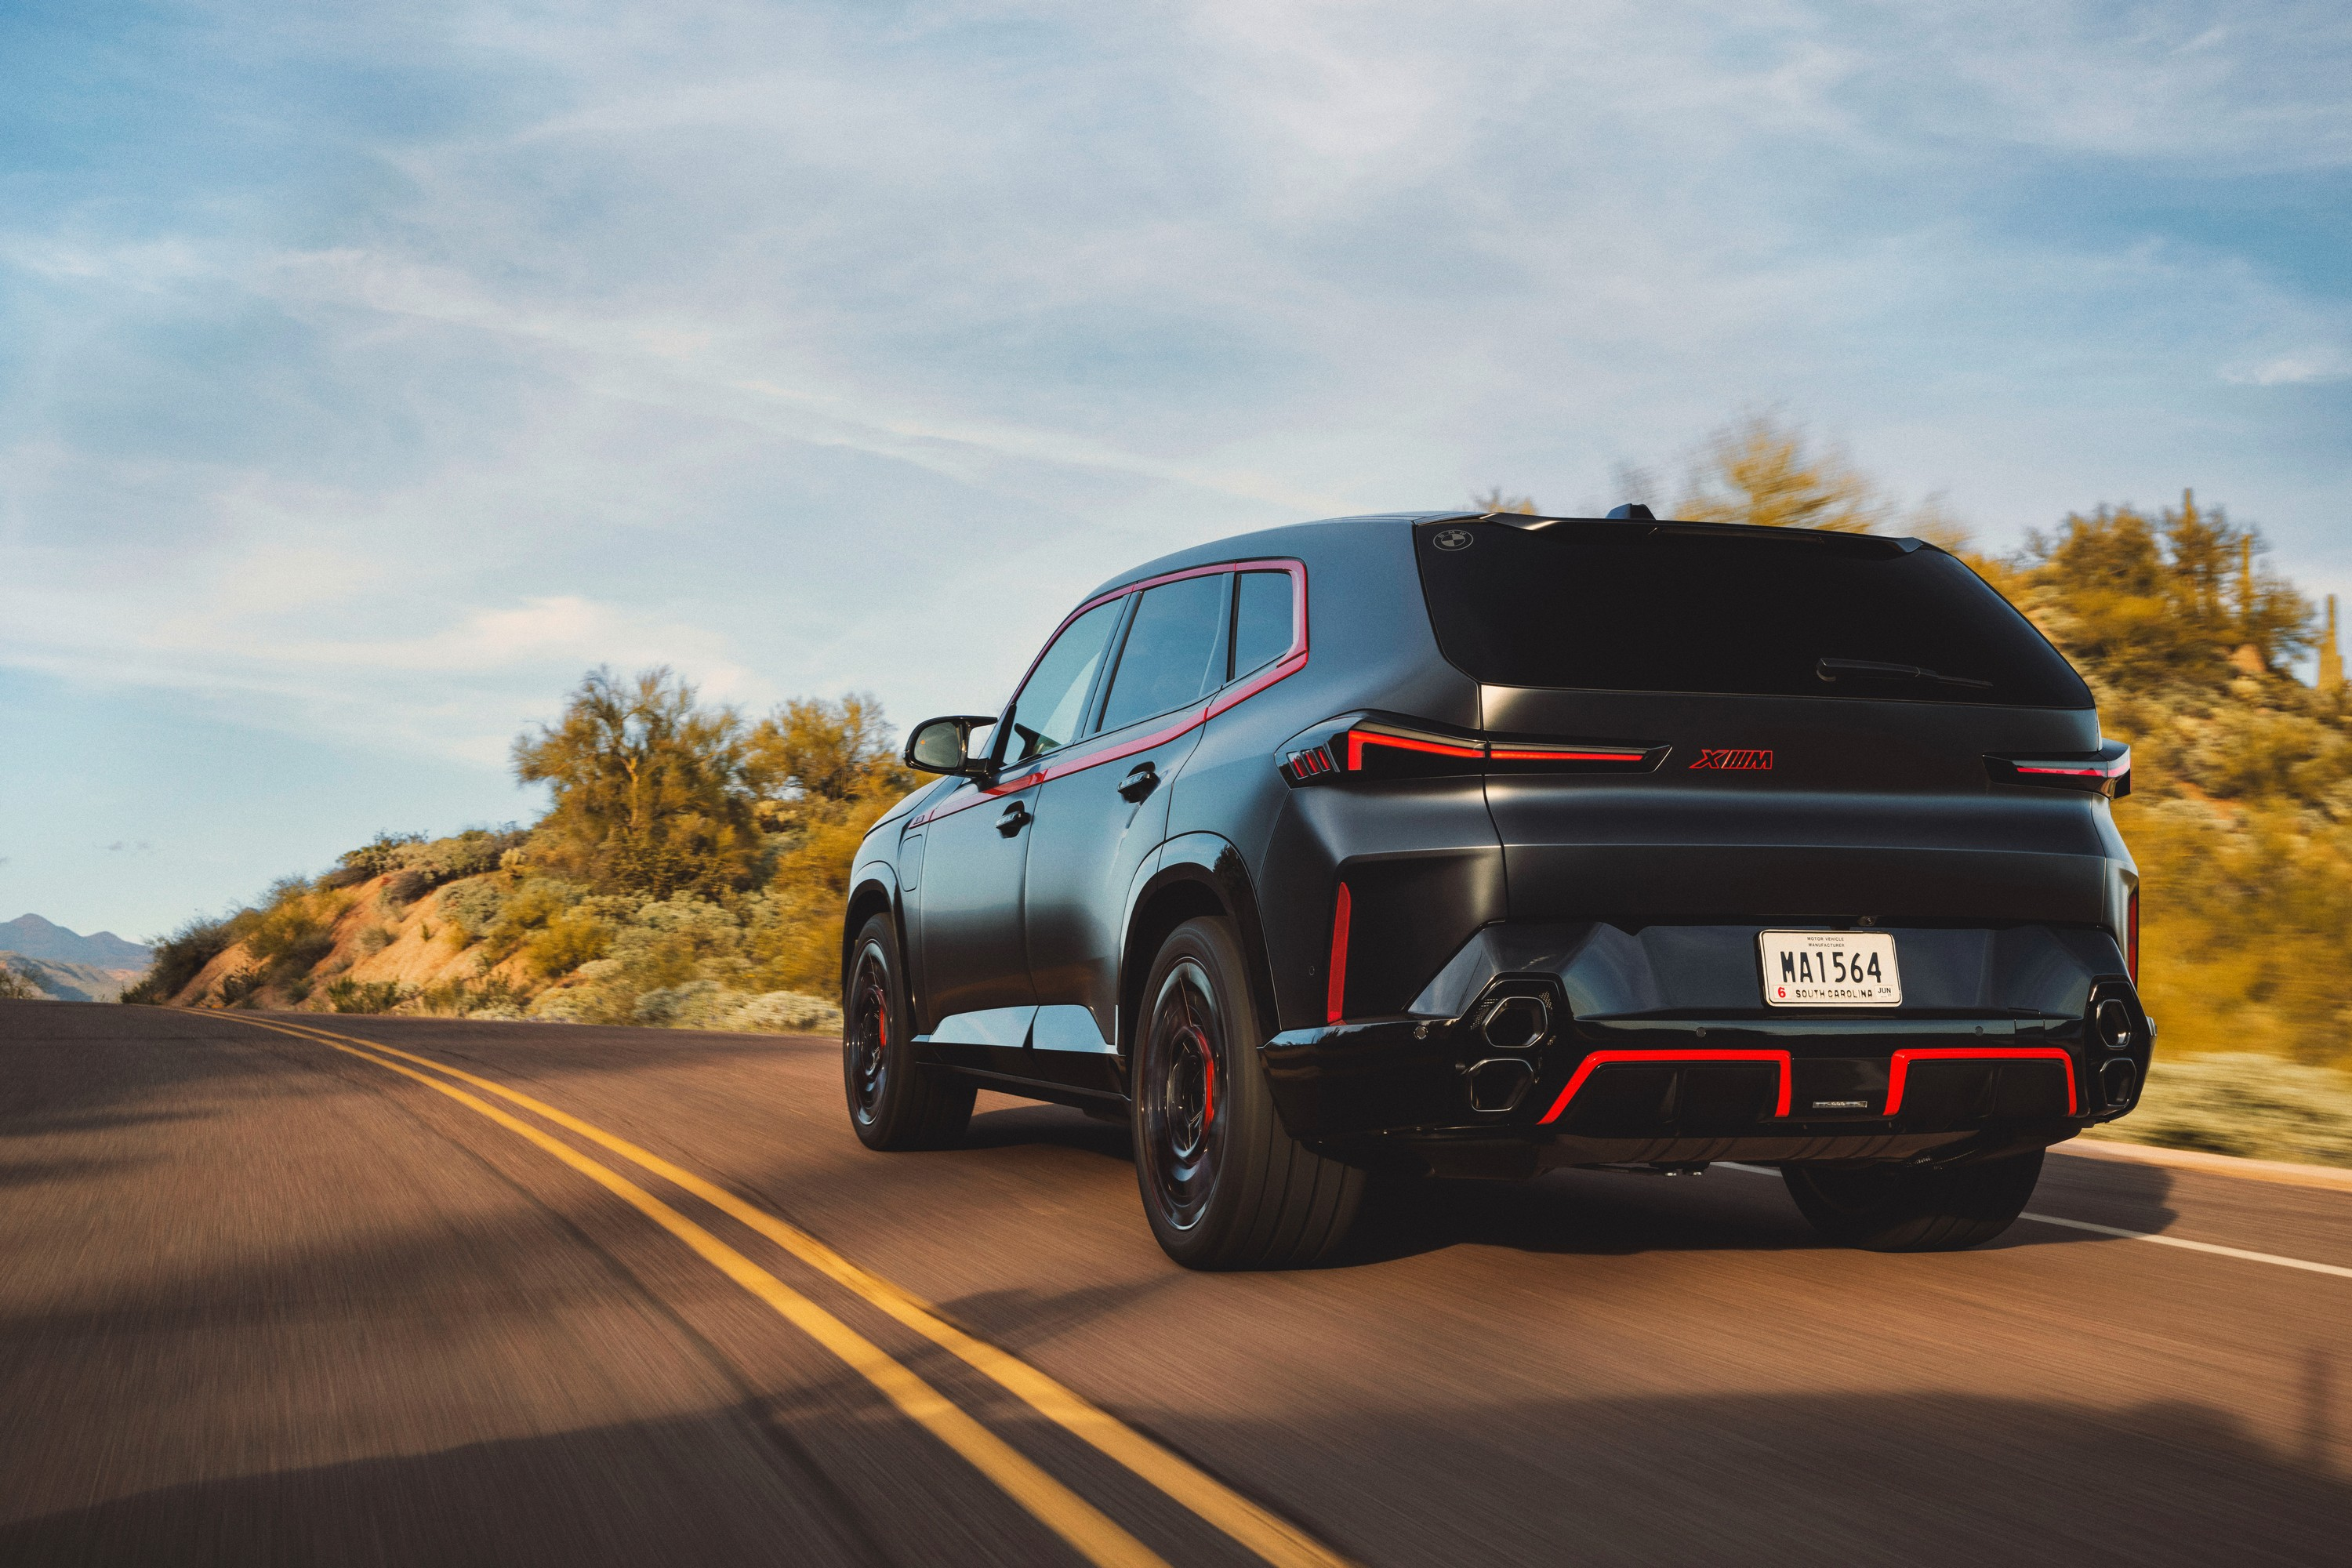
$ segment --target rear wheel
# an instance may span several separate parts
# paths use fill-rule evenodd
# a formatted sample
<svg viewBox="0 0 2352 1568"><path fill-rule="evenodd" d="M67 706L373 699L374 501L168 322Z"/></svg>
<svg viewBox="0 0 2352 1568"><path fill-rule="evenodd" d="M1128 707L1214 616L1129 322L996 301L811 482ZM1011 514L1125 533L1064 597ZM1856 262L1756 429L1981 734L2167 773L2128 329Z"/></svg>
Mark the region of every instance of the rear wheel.
<svg viewBox="0 0 2352 1568"><path fill-rule="evenodd" d="M1889 1165L1782 1167L1783 1177L1798 1207L1820 1233L1832 1241L1882 1251L1960 1250L1990 1240L2005 1231L2022 1211L2036 1184L2043 1162L2042 1150L2024 1154L1940 1169Z"/></svg>
<svg viewBox="0 0 2352 1568"><path fill-rule="evenodd" d="M1266 1035L1248 987L1245 960L1230 921L1201 917L1180 925L1165 941L1146 983L1134 1074L1137 1168L1146 1213L1162 1249L1181 1265L1202 1269L1296 1267L1326 1259L1343 1243L1362 1205L1368 1179L1364 1172L1318 1154L1289 1137L1280 1123L1256 1049Z"/></svg>
<svg viewBox="0 0 2352 1568"><path fill-rule="evenodd" d="M973 1108L976 1089L919 1068L916 1063L895 931L887 914L877 914L861 930L852 952L844 999L844 1073L848 1109L856 1135L869 1148L887 1151L948 1147L961 1141Z"/></svg>

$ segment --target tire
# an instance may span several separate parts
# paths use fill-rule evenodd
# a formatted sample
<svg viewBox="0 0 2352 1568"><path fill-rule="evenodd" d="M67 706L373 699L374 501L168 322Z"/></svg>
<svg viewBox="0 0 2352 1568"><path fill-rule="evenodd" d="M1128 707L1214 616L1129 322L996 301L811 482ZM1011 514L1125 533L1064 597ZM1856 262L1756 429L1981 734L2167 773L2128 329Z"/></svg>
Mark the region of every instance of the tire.
<svg viewBox="0 0 2352 1568"><path fill-rule="evenodd" d="M1942 1169L1895 1166L1784 1166L1781 1173L1797 1205L1820 1234L1833 1242L1881 1251L1907 1252L1960 1250L1988 1242L2008 1229L2026 1205L2042 1173L2043 1151Z"/></svg>
<svg viewBox="0 0 2352 1568"><path fill-rule="evenodd" d="M1327 1259L1343 1244L1363 1206L1369 1178L1365 1172L1318 1154L1289 1137L1281 1125L1256 1048L1268 1034L1253 1001L1245 959L1231 921L1198 917L1171 931L1154 961L1145 987L1134 1062L1136 1165L1146 1214L1161 1247L1179 1264L1196 1269L1274 1268L1311 1265Z"/></svg>
<svg viewBox="0 0 2352 1568"><path fill-rule="evenodd" d="M951 1147L962 1139L974 1106L976 1089L917 1065L895 927L887 914L877 914L865 923L852 949L844 994L844 1083L853 1128L865 1146L880 1152Z"/></svg>

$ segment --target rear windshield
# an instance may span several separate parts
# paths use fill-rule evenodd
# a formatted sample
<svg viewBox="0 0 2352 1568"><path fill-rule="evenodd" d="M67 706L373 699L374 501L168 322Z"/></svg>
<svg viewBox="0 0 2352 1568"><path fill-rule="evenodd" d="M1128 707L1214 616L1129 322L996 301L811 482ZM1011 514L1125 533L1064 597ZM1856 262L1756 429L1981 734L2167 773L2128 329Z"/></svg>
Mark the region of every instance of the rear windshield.
<svg viewBox="0 0 2352 1568"><path fill-rule="evenodd" d="M2094 705L2084 683L2028 621L1964 564L1937 549L1882 538L1793 530L1689 528L1621 521L1531 520L1524 526L1488 521L1418 525L1416 550L1436 635L1448 660L1486 684L1643 691L1862 698L2080 709Z"/></svg>

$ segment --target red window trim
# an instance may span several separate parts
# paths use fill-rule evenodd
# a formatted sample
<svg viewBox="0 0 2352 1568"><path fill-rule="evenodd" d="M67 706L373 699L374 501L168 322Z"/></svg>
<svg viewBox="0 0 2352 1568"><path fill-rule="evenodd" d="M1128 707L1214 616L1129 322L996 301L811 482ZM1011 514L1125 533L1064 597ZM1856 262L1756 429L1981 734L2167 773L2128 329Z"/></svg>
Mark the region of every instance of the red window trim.
<svg viewBox="0 0 2352 1568"><path fill-rule="evenodd" d="M2065 1068L2070 1115L2078 1114L2079 1101L2073 1057L2067 1050L2053 1047L1922 1047L1900 1049L1894 1053L1890 1071L1887 1102L1883 1115L1891 1118L1897 1114L1903 1100L1909 1067L1914 1060L1946 1059L2056 1059Z"/></svg>
<svg viewBox="0 0 2352 1568"><path fill-rule="evenodd" d="M1558 1120L1596 1067L1615 1063L1673 1064L1720 1061L1768 1061L1777 1064L1780 1072L1775 1116L1784 1118L1790 1114L1793 1076L1790 1052L1784 1049L1704 1049L1681 1051L1604 1050L1588 1054L1549 1110L1537 1123L1544 1126Z"/></svg>
<svg viewBox="0 0 2352 1568"><path fill-rule="evenodd" d="M1170 717L1170 723L1147 734L1097 750L1087 749L1103 737L1094 736L1048 756L1029 770L975 787L971 793L951 792L949 799L908 822L909 830L991 800L1168 743L1307 666L1309 653L1306 569L1303 562L1290 558L1252 558L1181 570L1137 581L1093 596L1059 622L1016 686L1016 693L1024 688L1045 653L1073 621L1099 605L1164 584L1199 576L1252 571L1284 571L1292 577L1294 639L1289 651L1255 674Z"/></svg>

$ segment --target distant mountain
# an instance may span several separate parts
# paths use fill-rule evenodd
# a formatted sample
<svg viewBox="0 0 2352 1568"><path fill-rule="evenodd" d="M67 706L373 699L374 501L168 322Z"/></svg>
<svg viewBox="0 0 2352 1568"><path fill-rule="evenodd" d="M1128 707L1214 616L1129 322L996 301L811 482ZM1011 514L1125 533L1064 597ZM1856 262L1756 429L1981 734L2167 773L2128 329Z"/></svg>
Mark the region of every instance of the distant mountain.
<svg viewBox="0 0 2352 1568"><path fill-rule="evenodd" d="M145 968L152 958L152 949L129 942L108 931L83 936L30 912L12 921L0 922L0 950L15 952L30 958L109 969Z"/></svg>
<svg viewBox="0 0 2352 1568"><path fill-rule="evenodd" d="M127 985L138 980L143 970L127 967L112 968L54 960L42 960L0 949L0 963L22 976L50 999L61 1001L116 1003Z"/></svg>

